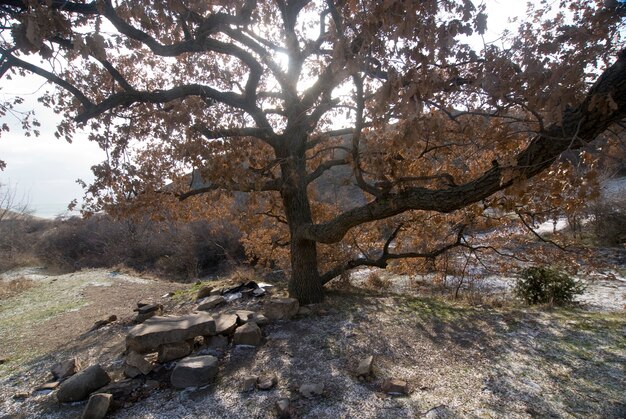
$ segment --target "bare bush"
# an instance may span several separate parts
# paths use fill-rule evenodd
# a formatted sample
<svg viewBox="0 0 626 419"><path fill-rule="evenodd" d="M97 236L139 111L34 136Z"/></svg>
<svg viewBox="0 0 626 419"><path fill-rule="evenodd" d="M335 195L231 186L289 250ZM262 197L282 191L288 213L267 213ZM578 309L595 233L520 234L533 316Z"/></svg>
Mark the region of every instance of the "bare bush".
<svg viewBox="0 0 626 419"><path fill-rule="evenodd" d="M375 272L371 272L368 276L366 283L367 287L377 290L386 290L390 288L392 284L390 280L383 278Z"/></svg>
<svg viewBox="0 0 626 419"><path fill-rule="evenodd" d="M130 220L116 220L106 215L97 215L87 219L74 218L56 221L54 227L43 236L37 247L37 254L44 262L64 269L73 270L89 267L110 267L118 265L124 265L139 271L155 271L170 277L181 278L191 278L203 275L226 261L242 258L243 252L239 242L238 232L229 225L204 221L188 223L178 222L156 222L146 219L138 221Z"/></svg>
<svg viewBox="0 0 626 419"><path fill-rule="evenodd" d="M593 212L592 229L598 245L621 247L626 244L626 197L608 202L603 202L596 204L593 208Z"/></svg>

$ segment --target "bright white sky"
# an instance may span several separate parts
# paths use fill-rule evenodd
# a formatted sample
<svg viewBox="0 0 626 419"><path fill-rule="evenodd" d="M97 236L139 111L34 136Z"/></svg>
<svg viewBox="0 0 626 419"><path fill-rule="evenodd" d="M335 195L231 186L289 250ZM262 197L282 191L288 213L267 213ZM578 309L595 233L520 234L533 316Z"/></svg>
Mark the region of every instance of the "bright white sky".
<svg viewBox="0 0 626 419"><path fill-rule="evenodd" d="M38 216L50 218L65 213L68 205L74 199L81 201L83 190L75 181L80 178L88 183L93 179L90 167L104 160L105 154L97 145L86 140L85 135L77 134L72 144L56 139L53 134L59 117L36 102L43 84L42 80L34 76L24 79L4 80L0 81L0 95L9 96L15 94L25 95L26 101L21 109L25 110L34 109L38 119L42 124L40 137L24 138L17 119L9 115L5 116L1 122L6 122L11 128L11 132L0 135L0 159L7 163L7 167L0 175L0 184L9 185L29 203L29 208ZM524 15L527 2L515 0L485 0L489 13L487 41L495 40L504 29L509 28L508 18Z"/></svg>

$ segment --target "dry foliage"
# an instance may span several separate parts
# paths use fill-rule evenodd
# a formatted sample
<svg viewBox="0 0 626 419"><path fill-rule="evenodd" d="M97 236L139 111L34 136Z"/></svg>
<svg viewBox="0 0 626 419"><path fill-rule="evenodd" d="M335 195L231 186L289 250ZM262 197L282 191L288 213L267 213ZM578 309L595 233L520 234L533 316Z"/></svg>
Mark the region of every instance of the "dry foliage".
<svg viewBox="0 0 626 419"><path fill-rule="evenodd" d="M14 279L10 280L6 280L0 281L0 300L9 298L35 286L35 281L25 278L21 277Z"/></svg>

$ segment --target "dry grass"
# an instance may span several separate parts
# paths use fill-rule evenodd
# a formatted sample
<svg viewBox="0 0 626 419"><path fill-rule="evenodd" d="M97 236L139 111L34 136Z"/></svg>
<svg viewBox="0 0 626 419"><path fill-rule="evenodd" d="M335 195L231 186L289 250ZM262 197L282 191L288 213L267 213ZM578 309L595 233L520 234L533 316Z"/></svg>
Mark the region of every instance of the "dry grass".
<svg viewBox="0 0 626 419"><path fill-rule="evenodd" d="M13 296L17 295L35 286L35 281L22 277L16 279L8 281L0 281L0 300L9 298Z"/></svg>

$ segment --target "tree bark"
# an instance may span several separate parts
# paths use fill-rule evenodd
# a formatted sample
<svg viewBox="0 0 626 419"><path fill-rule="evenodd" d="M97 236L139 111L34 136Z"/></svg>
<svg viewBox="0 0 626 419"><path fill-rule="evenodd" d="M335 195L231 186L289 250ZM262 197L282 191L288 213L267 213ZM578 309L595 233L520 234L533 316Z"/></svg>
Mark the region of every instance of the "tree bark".
<svg viewBox="0 0 626 419"><path fill-rule="evenodd" d="M291 276L288 287L290 296L297 299L302 304L318 303L324 299L324 288L318 271L316 241L297 237L297 232L301 226L312 223L312 215L307 190L307 178L305 154L306 135L302 135L289 138L289 145L278 148L277 153L281 161L282 184L281 195L290 232L290 239Z"/></svg>

